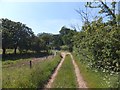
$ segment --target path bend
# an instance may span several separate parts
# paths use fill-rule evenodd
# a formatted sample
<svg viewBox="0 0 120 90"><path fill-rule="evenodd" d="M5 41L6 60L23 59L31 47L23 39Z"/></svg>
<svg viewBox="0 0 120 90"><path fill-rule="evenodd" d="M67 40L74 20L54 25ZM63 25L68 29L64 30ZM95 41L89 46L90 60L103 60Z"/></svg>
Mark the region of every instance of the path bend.
<svg viewBox="0 0 120 90"><path fill-rule="evenodd" d="M51 88L52 84L55 79L56 75L57 77L58 72L64 61L66 54L67 53L61 53L61 54L63 58L62 59L55 70L55 71L52 75L50 79L47 84L46 86L45 84L45 88Z"/></svg>

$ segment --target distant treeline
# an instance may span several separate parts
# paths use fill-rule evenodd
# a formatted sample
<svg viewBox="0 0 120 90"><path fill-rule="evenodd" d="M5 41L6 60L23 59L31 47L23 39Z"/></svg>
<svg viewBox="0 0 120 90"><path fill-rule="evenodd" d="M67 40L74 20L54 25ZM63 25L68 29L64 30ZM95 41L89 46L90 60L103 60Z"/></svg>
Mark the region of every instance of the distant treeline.
<svg viewBox="0 0 120 90"><path fill-rule="evenodd" d="M20 53L27 52L29 50L37 52L44 51L48 52L49 50L54 49L58 49L58 50L62 49L66 50L64 49L69 49L68 46L62 46L64 45L68 45L72 48L73 47L69 44L71 44L71 40L69 40L69 37L72 38L71 36L73 36L73 33L77 31L73 30L71 30L65 27L62 27L60 31L60 34L55 35L48 33L40 33L36 36L32 30L32 29L27 26L26 25L21 23L22 22L17 22L7 19L2 18L1 21L2 21L2 25L1 29L2 33L2 51L3 51L2 53L3 55L6 54L6 49L14 49L14 54L16 54L17 49L18 49ZM72 32L70 33L69 34L68 33L68 32ZM68 35L66 36L65 36L67 33Z"/></svg>

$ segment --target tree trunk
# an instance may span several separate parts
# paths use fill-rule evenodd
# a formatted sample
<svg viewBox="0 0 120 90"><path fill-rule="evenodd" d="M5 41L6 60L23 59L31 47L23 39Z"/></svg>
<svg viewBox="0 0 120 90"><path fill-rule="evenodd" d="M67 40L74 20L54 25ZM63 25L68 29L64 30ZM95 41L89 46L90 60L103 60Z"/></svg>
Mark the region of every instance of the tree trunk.
<svg viewBox="0 0 120 90"><path fill-rule="evenodd" d="M5 55L6 53L6 48L3 48L3 50L2 54Z"/></svg>

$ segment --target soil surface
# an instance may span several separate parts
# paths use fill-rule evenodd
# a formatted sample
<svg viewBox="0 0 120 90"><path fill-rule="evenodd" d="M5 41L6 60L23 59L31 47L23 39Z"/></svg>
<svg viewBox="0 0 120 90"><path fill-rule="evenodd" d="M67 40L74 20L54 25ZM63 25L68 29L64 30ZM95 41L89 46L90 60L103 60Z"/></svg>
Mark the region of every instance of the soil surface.
<svg viewBox="0 0 120 90"><path fill-rule="evenodd" d="M74 59L73 58L72 54L71 53L67 53L63 52L61 54L62 59L60 63L58 65L51 77L47 84L46 83L45 88L55 88L53 87L52 87L52 83L53 83L59 71L59 70L63 63L66 55L69 54L70 54L73 64L75 72L78 85L77 89L78 88L88 88L86 85L86 83L83 78L81 74L80 73L79 67L77 65Z"/></svg>
<svg viewBox="0 0 120 90"><path fill-rule="evenodd" d="M61 61L58 65L51 77L51 78L47 84L46 86L45 84L45 88L51 88L51 86L53 82L54 81L56 76L57 76L59 70L62 65L66 55L66 53L61 53L62 59Z"/></svg>
<svg viewBox="0 0 120 90"><path fill-rule="evenodd" d="M70 54L72 59L73 64L75 69L75 73L77 78L78 88L87 88L86 83L83 78L81 74L80 73L79 67L77 65L74 59L73 58L72 54Z"/></svg>

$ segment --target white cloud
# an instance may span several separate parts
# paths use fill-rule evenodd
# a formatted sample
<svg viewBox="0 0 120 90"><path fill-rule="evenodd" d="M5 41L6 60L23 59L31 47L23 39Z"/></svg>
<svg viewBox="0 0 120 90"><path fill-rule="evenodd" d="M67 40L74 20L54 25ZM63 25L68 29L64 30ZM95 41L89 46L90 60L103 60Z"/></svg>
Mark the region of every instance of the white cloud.
<svg viewBox="0 0 120 90"><path fill-rule="evenodd" d="M64 19L54 19L50 20L45 20L41 23L47 26L58 26L60 25L65 26L63 25L67 26L70 26L71 24L75 25L76 24L81 24L81 21L78 19L68 19L70 20Z"/></svg>

